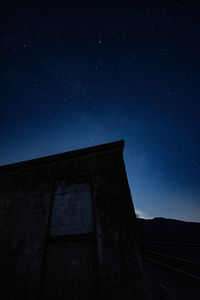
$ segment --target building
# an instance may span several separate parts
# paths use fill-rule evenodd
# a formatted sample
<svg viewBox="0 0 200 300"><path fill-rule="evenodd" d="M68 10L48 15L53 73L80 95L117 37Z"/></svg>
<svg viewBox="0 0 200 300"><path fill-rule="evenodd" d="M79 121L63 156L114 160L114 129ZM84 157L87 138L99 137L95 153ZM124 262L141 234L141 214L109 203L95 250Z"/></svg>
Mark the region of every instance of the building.
<svg viewBox="0 0 200 300"><path fill-rule="evenodd" d="M0 282L1 292L5 294L4 299L59 299L115 300L142 299L149 299L146 294L146 282L137 235L135 214L127 179L123 156L124 141L116 142L61 154L41 158L0 167L0 267L1 278Z"/></svg>

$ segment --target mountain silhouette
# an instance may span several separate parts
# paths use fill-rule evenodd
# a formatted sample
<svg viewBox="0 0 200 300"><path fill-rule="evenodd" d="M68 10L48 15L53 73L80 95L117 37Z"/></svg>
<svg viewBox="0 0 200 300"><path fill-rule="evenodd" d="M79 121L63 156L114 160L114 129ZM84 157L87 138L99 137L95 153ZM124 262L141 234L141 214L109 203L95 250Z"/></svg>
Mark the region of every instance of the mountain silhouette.
<svg viewBox="0 0 200 300"><path fill-rule="evenodd" d="M152 219L147 219L137 218L138 227L139 231L140 238L145 241L162 241L182 243L200 243L200 223L192 222L187 222L174 219L168 219L159 217Z"/></svg>

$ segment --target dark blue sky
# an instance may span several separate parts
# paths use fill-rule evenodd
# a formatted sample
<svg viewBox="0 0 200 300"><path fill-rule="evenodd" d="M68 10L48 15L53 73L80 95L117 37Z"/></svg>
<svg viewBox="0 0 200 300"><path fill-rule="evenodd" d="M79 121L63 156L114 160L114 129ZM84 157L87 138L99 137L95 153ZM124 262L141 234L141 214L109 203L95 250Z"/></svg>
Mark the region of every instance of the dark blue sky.
<svg viewBox="0 0 200 300"><path fill-rule="evenodd" d="M200 32L199 9L197 2L191 1L173 1L135 1L130 7L123 2L116 7L116 1L87 2L83 1L45 1L20 7L18 3L6 4L1 7L1 50L0 129L0 161L1 165L100 144L121 139L126 141L124 154L130 186L136 211L140 215L146 217L160 216L200 222L200 113L199 91L200 69L200 45L199 36Z"/></svg>

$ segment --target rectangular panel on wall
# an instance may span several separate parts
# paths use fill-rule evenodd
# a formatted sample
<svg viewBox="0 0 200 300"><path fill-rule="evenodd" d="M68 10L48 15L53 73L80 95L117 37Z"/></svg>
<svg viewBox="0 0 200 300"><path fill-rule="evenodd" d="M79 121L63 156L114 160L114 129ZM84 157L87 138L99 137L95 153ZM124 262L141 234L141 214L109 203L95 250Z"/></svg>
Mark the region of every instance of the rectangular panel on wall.
<svg viewBox="0 0 200 300"><path fill-rule="evenodd" d="M96 278L96 252L94 227L93 208L91 186L88 181L80 181L72 183L65 179L60 179L55 182L54 193L50 221L50 228L44 267L44 277L42 295L43 300L49 299L56 300L79 300L83 299L92 300L96 299L96 287L97 283Z"/></svg>
<svg viewBox="0 0 200 300"><path fill-rule="evenodd" d="M54 195L51 220L50 233L51 236L54 236L78 234L93 232L93 221L91 187L89 182L85 182L75 183L67 185L65 180L59 180L56 185Z"/></svg>

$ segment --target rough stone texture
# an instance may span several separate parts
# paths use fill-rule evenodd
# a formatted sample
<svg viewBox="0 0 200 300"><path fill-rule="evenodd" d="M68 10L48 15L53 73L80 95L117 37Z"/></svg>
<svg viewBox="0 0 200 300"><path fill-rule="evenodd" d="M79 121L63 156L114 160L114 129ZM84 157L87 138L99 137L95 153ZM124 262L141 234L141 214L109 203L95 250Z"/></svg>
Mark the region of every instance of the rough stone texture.
<svg viewBox="0 0 200 300"><path fill-rule="evenodd" d="M75 182L81 178L89 178L92 185L92 194L94 205L94 214L97 249L97 266L98 274L97 279L99 299L116 299L148 299L146 284L146 278L142 264L139 245L137 238L136 219L128 184L123 158L123 141L57 155L49 157L2 167L0 169L0 273L1 279L0 283L1 291L6 293L4 299L39 299L40 297L47 239L49 231L49 220L54 190L54 185L56 178L64 178L70 182Z"/></svg>
<svg viewBox="0 0 200 300"><path fill-rule="evenodd" d="M91 192L91 187L89 182L74 183L69 185L65 180L61 179L58 183L54 193L54 198L53 203L50 230L50 234L53 236L57 236L71 234L76 234L89 233L94 231L93 208L93 204ZM63 187L59 187L62 183Z"/></svg>

